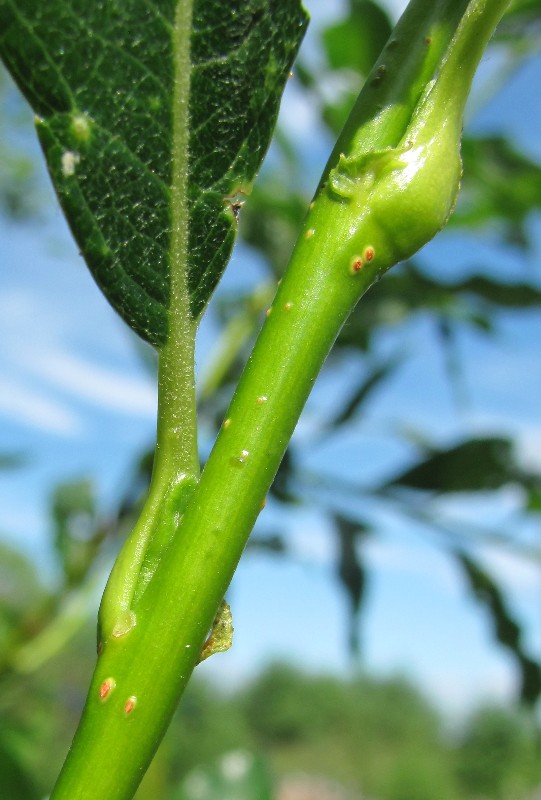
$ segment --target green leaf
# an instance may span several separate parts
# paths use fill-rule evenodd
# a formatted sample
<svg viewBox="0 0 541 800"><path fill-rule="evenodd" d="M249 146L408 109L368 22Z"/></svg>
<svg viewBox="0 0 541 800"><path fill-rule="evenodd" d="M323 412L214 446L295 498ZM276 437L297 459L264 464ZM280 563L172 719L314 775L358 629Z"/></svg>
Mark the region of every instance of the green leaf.
<svg viewBox="0 0 541 800"><path fill-rule="evenodd" d="M539 44L539 32L541 20L541 0L512 0L509 9L497 30L495 38L515 46L519 52L527 51L528 38L537 51Z"/></svg>
<svg viewBox="0 0 541 800"><path fill-rule="evenodd" d="M369 0L350 0L350 12L347 18L327 28L323 33L322 37L329 64L334 69L352 69L366 76L375 62L391 33L391 26L388 17L379 5Z"/></svg>
<svg viewBox="0 0 541 800"><path fill-rule="evenodd" d="M0 783L4 800L36 800L40 799L40 794L34 785L28 771L10 740L9 730L5 730L0 733Z"/></svg>
<svg viewBox="0 0 541 800"><path fill-rule="evenodd" d="M464 165L464 189L452 225L482 226L499 222L504 224L507 238L511 241L523 245L528 243L526 223L533 212L541 207L541 167L516 149L502 137L488 137L476 138L470 137L464 139L462 150Z"/></svg>
<svg viewBox="0 0 541 800"><path fill-rule="evenodd" d="M0 541L0 669L4 668L19 645L41 628L47 618L50 598L40 583L36 567L26 556Z"/></svg>
<svg viewBox="0 0 541 800"><path fill-rule="evenodd" d="M459 552L455 554L468 582L472 593L487 610L493 622L495 636L498 642L512 653L516 661L521 677L520 697L522 701L533 704L541 694L541 665L534 660L526 653L522 643L522 634L520 625L516 620L507 604L501 589L490 575L475 559L463 552Z"/></svg>
<svg viewBox="0 0 541 800"><path fill-rule="evenodd" d="M297 236L301 224L306 214L307 200L298 190L298 185L294 186L291 180L285 188L274 176L257 184L241 221L241 235L246 242L262 252L276 275L281 275Z"/></svg>
<svg viewBox="0 0 541 800"><path fill-rule="evenodd" d="M341 93L337 93L331 100L324 103L322 109L322 118L324 122L334 134L338 134L344 126L357 95L353 88L345 87Z"/></svg>
<svg viewBox="0 0 541 800"><path fill-rule="evenodd" d="M358 411L372 394L374 390L378 389L383 382L392 375L400 363L401 359L394 357L378 363L371 367L358 383L353 392L345 404L334 418L330 420L330 425L334 428L338 427L349 421Z"/></svg>
<svg viewBox="0 0 541 800"><path fill-rule="evenodd" d="M52 495L51 514L54 525L54 545L62 567L67 585L72 587L80 583L86 575L93 562L105 533L97 523L97 511L93 484L87 480L78 480L59 484Z"/></svg>
<svg viewBox="0 0 541 800"><path fill-rule="evenodd" d="M37 3L33 0L0 0L0 53L38 116L38 131L55 187L77 242L95 278L113 306L135 331L157 347L166 343L172 322L172 307L181 307L197 321L228 262L235 235L239 196L248 193L268 145L277 114L280 96L307 22L299 0L235 0L225 3L218 0L111 0L81 4L71 0Z"/></svg>
<svg viewBox="0 0 541 800"><path fill-rule="evenodd" d="M351 520L340 514L334 514L335 528L338 540L338 551L336 561L336 569L338 578L347 595L349 602L349 648L351 656L357 656L360 650L359 633L359 618L365 596L366 582L366 570L358 545L368 532L369 528L366 524Z"/></svg>
<svg viewBox="0 0 541 800"><path fill-rule="evenodd" d="M273 482L270 489L270 493L274 498L283 503L291 504L295 504L299 502L294 480L296 471L296 467L293 452L291 445L285 452Z"/></svg>
<svg viewBox="0 0 541 800"><path fill-rule="evenodd" d="M22 453L0 453L0 470L10 470L19 468L22 466L24 466L27 459Z"/></svg>
<svg viewBox="0 0 541 800"><path fill-rule="evenodd" d="M468 440L446 450L437 451L391 481L389 485L394 486L399 485L423 490L443 492L467 492L491 490L503 486L519 477L512 451L512 444L508 439L494 437L490 438Z"/></svg>
<svg viewBox="0 0 541 800"><path fill-rule="evenodd" d="M399 323L409 316L426 309L453 322L468 323L486 330L491 330L491 323L496 322L493 312L495 308L531 308L541 305L541 291L528 283L501 281L481 275L473 275L464 281L444 282L434 279L419 270L410 263L394 272L372 289L370 306L356 309L338 337L338 346L367 349L371 338L379 327Z"/></svg>
<svg viewBox="0 0 541 800"><path fill-rule="evenodd" d="M510 283L497 281L478 275L470 278L463 282L455 284L456 292L477 297L479 299L503 308L531 308L541 306L541 291L533 286L523 282Z"/></svg>

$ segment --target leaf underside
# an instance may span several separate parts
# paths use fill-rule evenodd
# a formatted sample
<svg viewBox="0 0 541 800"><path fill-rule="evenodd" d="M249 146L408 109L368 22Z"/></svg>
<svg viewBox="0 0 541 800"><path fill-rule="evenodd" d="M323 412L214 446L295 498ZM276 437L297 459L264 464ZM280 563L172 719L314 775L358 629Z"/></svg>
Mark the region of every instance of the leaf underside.
<svg viewBox="0 0 541 800"><path fill-rule="evenodd" d="M285 83L306 26L306 16L297 0L194 0L191 30L174 31L179 4L190 0L97 0L89 4L71 0L0 0L0 53L38 117L38 131L55 188L75 237L95 279L113 306L135 331L158 348L167 341L170 318L172 272L182 271L180 283L188 289L191 318L199 318L228 261L236 232L236 205L239 193L248 193L269 143ZM184 156L184 216L175 215L175 173L173 159L174 101L186 108L188 151ZM179 44L189 55L189 97L175 97L175 67ZM173 228L184 225L187 255L183 263L171 258Z"/></svg>

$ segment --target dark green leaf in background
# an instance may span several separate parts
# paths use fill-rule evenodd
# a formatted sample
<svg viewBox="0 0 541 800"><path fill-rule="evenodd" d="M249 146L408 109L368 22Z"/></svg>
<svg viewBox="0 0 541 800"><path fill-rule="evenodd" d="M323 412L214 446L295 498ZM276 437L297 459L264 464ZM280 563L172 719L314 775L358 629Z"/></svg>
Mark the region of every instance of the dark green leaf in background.
<svg viewBox="0 0 541 800"><path fill-rule="evenodd" d="M392 28L389 18L380 5L368 0L350 0L347 17L325 29L322 34L322 43L330 68L341 73L343 78L349 75L350 81L346 80L341 92L334 91L332 95L324 100L322 110L322 117L333 132L338 133L344 124L364 80L370 71L391 33Z"/></svg>
<svg viewBox="0 0 541 800"><path fill-rule="evenodd" d="M52 500L51 514L54 527L54 544L68 587L79 584L90 568L101 543L104 532L97 524L97 511L93 484L87 480L78 480L60 484L55 489Z"/></svg>
<svg viewBox="0 0 541 800"><path fill-rule="evenodd" d="M22 111L24 102L13 85L0 61L0 211L12 220L22 221L35 216L40 207L40 191L36 180L37 172L34 160L20 143L18 135L27 127L28 115Z"/></svg>
<svg viewBox="0 0 541 800"><path fill-rule="evenodd" d="M349 602L349 649L351 655L358 656L360 651L359 630L359 617L362 607L365 594L366 582L366 570L358 545L367 534L369 529L367 525L351 520L340 514L335 514L334 520L338 541L338 551L336 561L336 569L339 580L347 595Z"/></svg>
<svg viewBox="0 0 541 800"><path fill-rule="evenodd" d="M540 493L540 479L537 473L524 469L517 460L513 442L509 438L491 437L470 439L445 449L434 449L417 463L387 483L385 488L398 486L439 493L470 492L483 492L497 490L510 484L520 485L525 493L527 504Z"/></svg>
<svg viewBox="0 0 541 800"><path fill-rule="evenodd" d="M372 393L376 390L394 373L400 362L399 358L393 358L371 366L356 385L353 392L336 416L330 420L330 426L336 428L350 421L352 417L358 413Z"/></svg>
<svg viewBox="0 0 541 800"><path fill-rule="evenodd" d="M20 758L16 748L10 743L10 731L0 731L0 785L2 789L2 800L39 800L40 795L28 774L27 768Z"/></svg>
<svg viewBox="0 0 541 800"><path fill-rule="evenodd" d="M481 138L465 137L462 148L465 180L462 194L452 224L478 226L494 225L495 219L504 222L506 238L519 245L528 246L528 237L525 225L532 213L541 207L541 166L516 149L510 142L500 137L487 137Z"/></svg>
<svg viewBox="0 0 541 800"><path fill-rule="evenodd" d="M531 44L535 50L539 50L539 35L541 28L541 0L512 0L508 11L496 31L496 39L502 40L513 46L519 51L527 52Z"/></svg>
<svg viewBox="0 0 541 800"><path fill-rule="evenodd" d="M462 281L444 282L424 273L412 261L399 268L371 290L371 303L362 309L356 308L339 335L338 346L353 347L368 350L375 331L378 327L401 323L414 314L428 310L438 318L445 317L453 323L468 324L486 331L492 330L498 321L495 313L499 308L512 309L534 308L541 306L541 291L533 285L522 281L511 282L498 280L481 274L473 274Z"/></svg>
<svg viewBox="0 0 541 800"><path fill-rule="evenodd" d="M20 467L25 465L26 458L23 454L19 453L0 453L0 470L9 470L16 469Z"/></svg>
<svg viewBox="0 0 541 800"><path fill-rule="evenodd" d="M523 647L521 628L506 601L501 589L485 568L477 561L468 554L458 552L456 556L473 594L483 605L490 615L494 626L495 637L500 644L511 652L517 663L521 680L520 697L523 702L533 704L541 694L541 665L529 656Z"/></svg>
<svg viewBox="0 0 541 800"><path fill-rule="evenodd" d="M423 490L445 492L472 492L496 489L518 478L518 473L514 459L512 442L502 437L468 440L448 449L435 452L394 479L390 485L399 485Z"/></svg>
<svg viewBox="0 0 541 800"><path fill-rule="evenodd" d="M332 69L352 69L364 76L368 74L384 46L391 33L391 26L387 16L380 6L369 0L350 0L350 10L347 18L325 29L323 33L323 42L328 61Z"/></svg>
<svg viewBox="0 0 541 800"><path fill-rule="evenodd" d="M239 197L249 192L269 142L283 88L307 22L298 0L194 0L190 29L191 0L157 0L145 2L102 0L83 4L68 0L37 3L33 0L0 0L0 53L39 118L37 127L56 189L76 239L95 278L114 307L139 334L158 347L168 339L172 283L188 291L192 318L199 317L227 262L234 240Z"/></svg>

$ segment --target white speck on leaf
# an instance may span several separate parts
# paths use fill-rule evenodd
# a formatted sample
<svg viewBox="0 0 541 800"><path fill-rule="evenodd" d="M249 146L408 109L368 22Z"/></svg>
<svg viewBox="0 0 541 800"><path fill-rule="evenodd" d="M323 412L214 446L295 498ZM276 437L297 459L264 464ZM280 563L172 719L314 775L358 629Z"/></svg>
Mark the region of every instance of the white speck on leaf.
<svg viewBox="0 0 541 800"><path fill-rule="evenodd" d="M76 167L80 160L80 156L78 153L71 151L66 151L62 154L61 163L62 173L64 177L69 177L75 175Z"/></svg>

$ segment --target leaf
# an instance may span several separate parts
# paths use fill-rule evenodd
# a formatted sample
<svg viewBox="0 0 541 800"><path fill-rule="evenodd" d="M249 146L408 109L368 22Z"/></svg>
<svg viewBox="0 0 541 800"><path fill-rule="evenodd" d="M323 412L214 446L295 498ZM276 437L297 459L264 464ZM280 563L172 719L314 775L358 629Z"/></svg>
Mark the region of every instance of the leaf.
<svg viewBox="0 0 541 800"><path fill-rule="evenodd" d="M358 94L357 87L344 87L342 91L333 96L332 99L324 103L321 113L324 122L333 134L338 135L344 126Z"/></svg>
<svg viewBox="0 0 541 800"><path fill-rule="evenodd" d="M51 514L54 525L54 543L68 586L73 587L81 582L90 569L106 531L98 525L96 503L93 484L86 479L59 484L55 489L52 497Z"/></svg>
<svg viewBox="0 0 541 800"><path fill-rule="evenodd" d="M359 618L365 594L366 582L366 571L357 544L367 533L369 529L366 524L351 520L340 514L335 514L334 520L338 537L337 572L339 580L346 592L350 601L349 618L349 647L351 655L355 656L359 654L360 647L359 640Z"/></svg>
<svg viewBox="0 0 541 800"><path fill-rule="evenodd" d="M456 291L468 295L472 296L502 308L533 308L541 305L541 291L533 286L526 283L506 283L490 279L483 276L473 276L463 282L456 284Z"/></svg>
<svg viewBox="0 0 541 800"><path fill-rule="evenodd" d="M452 224L481 226L500 221L505 225L507 238L511 241L523 245L529 241L525 226L526 222L534 210L541 207L541 167L516 149L502 137L483 137L479 138L467 137L463 141L462 151L464 166L464 181L463 192Z"/></svg>
<svg viewBox="0 0 541 800"><path fill-rule="evenodd" d="M370 71L391 33L392 28L388 17L379 4L366 0L350 0L348 17L326 28L322 33L322 41L330 69L341 73L333 92L323 99L321 112L324 123L337 135L343 127L356 99L361 86L360 78L364 79Z"/></svg>
<svg viewBox="0 0 541 800"><path fill-rule="evenodd" d="M272 534L254 536L250 537L246 546L246 551L256 552L264 554L281 555L286 555L288 552L288 548L283 536L278 533L270 533Z"/></svg>
<svg viewBox="0 0 541 800"><path fill-rule="evenodd" d="M367 349L371 338L379 326L399 323L409 316L421 310L428 309L439 316L449 318L452 322L468 323L484 330L491 330L491 322L495 321L492 312L494 307L511 308L533 308L541 305L541 291L528 283L499 281L480 275L475 275L463 281L451 282L442 282L433 279L409 263L386 276L386 280L371 289L371 304L363 308L357 307L340 333L337 345Z"/></svg>
<svg viewBox="0 0 541 800"><path fill-rule="evenodd" d="M298 497L295 489L294 480L296 469L292 448L288 447L281 462L274 480L271 486L270 493L273 497L283 503L289 503L293 504L298 503Z"/></svg>
<svg viewBox="0 0 541 800"><path fill-rule="evenodd" d="M241 233L244 240L250 245L259 249L263 254L275 273L280 275L298 235L299 228L306 214L307 200L289 180L287 189L273 178L257 184L241 222Z"/></svg>
<svg viewBox="0 0 541 800"><path fill-rule="evenodd" d="M248 193L268 145L278 110L280 96L308 20L298 0L237 0L111 0L80 4L73 0L38 3L33 0L0 0L0 54L38 116L38 131L55 187L77 242L95 278L113 306L138 334L156 346L165 344L174 316L172 309L182 305L195 321L201 314L227 263L235 236L239 197Z"/></svg>
<svg viewBox="0 0 541 800"><path fill-rule="evenodd" d="M512 0L508 10L497 30L495 36L496 40L502 40L507 43L514 44L518 50L524 52L528 37L536 49L538 48L538 38L541 21L541 0Z"/></svg>
<svg viewBox="0 0 541 800"><path fill-rule="evenodd" d="M25 220L36 215L39 210L41 198L36 179L36 172L34 160L25 150L20 140L23 127L27 124L27 113L21 113L23 102L0 61L0 211L15 220Z"/></svg>
<svg viewBox="0 0 541 800"><path fill-rule="evenodd" d="M495 636L498 642L512 653L515 658L521 674L521 683L520 696L522 701L533 704L541 694L541 665L529 657L522 645L522 637L520 625L515 619L507 605L503 593L489 573L473 558L462 551L455 554L459 563L462 568L474 595L487 609L493 621Z"/></svg>
<svg viewBox="0 0 541 800"><path fill-rule="evenodd" d="M395 357L374 365L362 378L345 404L339 412L329 423L333 428L338 427L349 421L378 387L383 382L392 375L400 363L401 359Z"/></svg>
<svg viewBox="0 0 541 800"><path fill-rule="evenodd" d="M442 492L472 492L496 489L518 478L519 474L513 456L512 441L499 437L467 440L446 450L439 450L393 479L387 486L405 486L417 489Z"/></svg>
<svg viewBox="0 0 541 800"><path fill-rule="evenodd" d="M19 468L25 465L27 458L21 453L8 453L0 453L0 470L10 470Z"/></svg>
<svg viewBox="0 0 541 800"><path fill-rule="evenodd" d="M30 776L28 769L10 741L9 731L4 725L4 729L0 734L0 783L4 800L37 800L41 797Z"/></svg>
<svg viewBox="0 0 541 800"><path fill-rule="evenodd" d="M323 30L322 38L329 64L334 69L352 69L366 76L375 62L391 33L391 26L388 17L379 5L369 0L350 0L350 12L347 18Z"/></svg>

